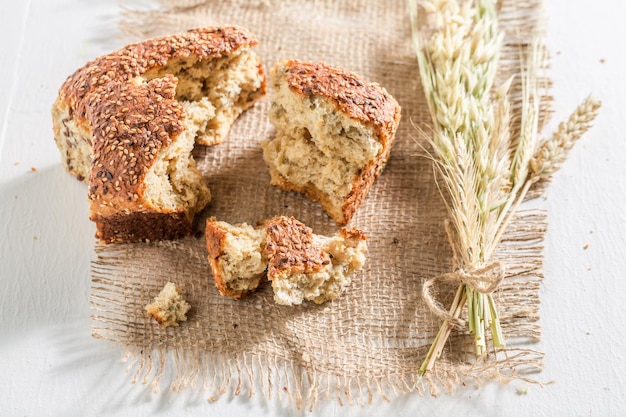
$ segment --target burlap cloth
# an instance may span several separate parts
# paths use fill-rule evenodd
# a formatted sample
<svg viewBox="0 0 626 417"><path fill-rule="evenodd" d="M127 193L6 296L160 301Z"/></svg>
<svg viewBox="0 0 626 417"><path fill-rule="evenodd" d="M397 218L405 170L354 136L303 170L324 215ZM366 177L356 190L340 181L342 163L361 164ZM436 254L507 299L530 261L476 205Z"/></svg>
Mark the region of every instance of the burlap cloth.
<svg viewBox="0 0 626 417"><path fill-rule="evenodd" d="M294 58L345 67L383 85L402 105L402 119L387 167L360 208L350 225L363 229L369 237L369 256L364 270L354 276L348 291L338 300L319 306L309 302L297 308L275 305L270 285L240 301L222 297L215 287L207 260L203 230L205 217L214 216L223 221L252 223L276 215L293 215L313 228L316 233L331 234L338 229L315 202L269 185L269 173L263 161L260 144L274 133L267 117L269 99L264 99L236 121L225 143L211 148L199 147L193 152L212 191L213 200L198 221L196 237L178 241L147 244L96 245L92 271L93 336L111 340L127 346L129 366L135 381L174 388L194 387L205 388L211 397L224 393L286 397L297 406L312 407L319 398L330 396L342 403L365 403L375 396L386 398L412 392L447 390L468 382L521 377L540 370L542 354L530 348L539 340L538 310L542 260L541 245L546 226L545 215L539 211L524 211L511 225L495 257L506 263L507 276L495 295L508 348L477 361L472 352L471 339L464 330L455 330L434 372L421 380L416 373L441 323L425 306L420 296L422 282L432 276L450 271L453 256L444 230L445 210L434 177L431 162L423 156L424 139L415 126L427 132L430 121L418 78L418 70L411 39L407 5L404 1L263 0L162 0L158 10L137 10L130 0L124 6L123 32L133 41L201 26L233 24L248 27L259 39L258 52L268 70L276 60ZM507 0L500 6L501 28L506 30L506 44L500 68L501 79L520 71L520 47L525 47L536 21L540 0ZM145 316L144 308L169 280L181 287L192 308L188 320L179 327L162 328ZM455 288L442 285L435 295L445 306L450 304ZM519 83L514 84L514 99L519 102Z"/></svg>

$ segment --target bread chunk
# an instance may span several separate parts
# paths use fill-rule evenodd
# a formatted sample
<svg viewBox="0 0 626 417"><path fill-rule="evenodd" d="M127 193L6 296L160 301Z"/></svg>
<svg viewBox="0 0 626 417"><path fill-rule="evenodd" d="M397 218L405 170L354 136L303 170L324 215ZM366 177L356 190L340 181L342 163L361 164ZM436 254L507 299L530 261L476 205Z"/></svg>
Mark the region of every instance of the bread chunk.
<svg viewBox="0 0 626 417"><path fill-rule="evenodd" d="M344 69L329 67L322 63L309 63L292 60L277 63L270 72L272 90L269 117L276 130L276 136L263 144L264 159L269 168L272 184L286 190L299 192L320 203L329 216L339 224L348 224L375 180L381 173L388 159L400 118L400 107L394 98L383 88L376 84L366 82L360 77Z"/></svg>
<svg viewBox="0 0 626 417"><path fill-rule="evenodd" d="M300 305L305 299L319 304L338 298L350 283L352 274L364 265L367 246L364 233L355 228L342 228L337 235L330 237L312 234L312 229L292 217L279 217L266 223L266 249L268 260L268 278L272 283L275 303L286 305Z"/></svg>
<svg viewBox="0 0 626 417"><path fill-rule="evenodd" d="M286 305L299 305L305 300L310 300L318 304L335 299L341 295L351 281L351 275L362 268L365 262L367 248L366 237L362 231L352 228L342 228L337 235L329 237L313 234L311 229L294 218L282 216L263 221L255 228L245 223L234 225L212 219L207 220L206 234L208 257L217 288L224 295L238 299L257 288L266 275L271 282L276 303Z"/></svg>
<svg viewBox="0 0 626 417"><path fill-rule="evenodd" d="M148 315L153 317L160 324L165 327L172 326L178 326L180 321L187 321L186 313L190 310L190 305L185 301L181 295L181 291L174 283L168 282L161 291L154 299L153 303L146 305L145 309Z"/></svg>
<svg viewBox="0 0 626 417"><path fill-rule="evenodd" d="M105 243L178 238L190 234L194 216L210 202L210 192L191 155L194 144L212 145L223 141L235 118L266 93L266 79L260 60L251 48L257 44L255 37L244 29L236 27L194 29L182 34L157 38L128 46L90 62L70 76L62 86L52 109L53 130L66 170L89 185L90 217L96 224L96 236Z"/></svg>
<svg viewBox="0 0 626 417"><path fill-rule="evenodd" d="M216 285L221 294L238 299L257 288L265 275L267 265L263 249L265 242L265 234L263 229L257 229L245 223L233 225L211 218L206 222L206 233L208 257Z"/></svg>

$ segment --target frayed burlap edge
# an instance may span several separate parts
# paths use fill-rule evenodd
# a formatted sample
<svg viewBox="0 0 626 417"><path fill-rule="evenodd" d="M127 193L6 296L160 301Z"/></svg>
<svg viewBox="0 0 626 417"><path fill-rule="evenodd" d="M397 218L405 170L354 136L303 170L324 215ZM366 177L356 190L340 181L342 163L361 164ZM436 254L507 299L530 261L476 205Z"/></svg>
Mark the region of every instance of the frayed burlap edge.
<svg viewBox="0 0 626 417"><path fill-rule="evenodd" d="M529 347L540 340L538 291L541 279L541 247L546 227L545 212L533 211L519 214L509 228L495 256L506 262L507 276L496 295L504 334L510 347L476 360L471 353L470 337L462 332L454 333L435 370L424 378L417 377L417 369L440 322L432 318L423 334L416 336L417 342L408 342L402 366L395 362L385 370L385 361L381 360L377 367L365 362L360 370L353 366L344 372L293 353L277 355L246 349L232 353L213 346L197 346L187 333L182 343L165 337L146 320L129 315L128 301L141 298L139 305L158 289L157 280L146 275L148 283L137 281L126 282L130 261L122 256L117 258L118 245L96 246L96 258L92 263L92 280L93 336L123 344L126 350L124 359L134 382L147 384L157 391L165 386L175 390L190 388L204 389L213 399L225 394L252 396L258 392L267 398L278 398L301 408L312 409L319 399L334 398L341 404L369 404L377 397L387 400L410 393L437 395L441 392L450 393L465 385L478 385L495 380L505 383L513 379L542 383L529 376L541 371L543 354ZM124 18L120 27L133 40L183 30L188 25L199 26L205 24L206 9L212 1L163 0L161 9L147 11L134 9L131 2L122 4ZM526 36L534 27L540 0L522 2L504 1L500 13L511 29L507 35L500 73L503 80L519 70L519 49L527 47ZM239 13L249 19L256 13L267 13L275 4L270 0L250 3L231 0L215 14L223 17L225 8L232 6L233 21L223 21L224 24L239 23ZM182 241L152 243L164 252L186 251L189 259L206 264L202 245ZM412 136L407 125L426 120L424 109L406 112L409 107L396 86L395 94L403 107L403 122L397 136ZM449 268L449 253L444 246L436 257L436 266L426 265L417 277L420 282ZM396 144L387 172L409 160L403 158L408 148L405 141ZM379 71L366 63L361 71L374 77ZM544 114L549 115L550 96L546 94L543 104ZM545 183L533 190L532 198L540 196ZM420 96L420 89L414 83L409 95ZM515 81L511 91L519 97L519 82ZM382 85L394 84L382 72ZM443 222L434 217L435 226L443 230ZM407 70L408 76L417 77L417 71ZM261 104L261 110L248 118L253 119L265 110ZM432 176L421 174L425 181L433 181ZM139 324L129 331L128 323ZM441 296L444 305L446 293L442 289ZM420 170L429 163L419 162ZM393 63L401 66L403 57ZM183 323L181 329L186 329L190 323ZM546 89L551 84L546 78ZM297 203L308 204L297 198ZM405 21L408 33L408 15ZM443 232L438 239L445 240Z"/></svg>
<svg viewBox="0 0 626 417"><path fill-rule="evenodd" d="M118 254L129 245L96 245L97 258L92 262L92 283L93 337L124 344L125 348L123 360L134 383L146 384L156 393L164 388L178 391L189 388L203 390L212 402L224 395L252 397L257 394L293 405L297 409L313 410L319 400L335 400L341 405L367 405L378 399L389 401L396 397L413 393L420 395L454 394L461 386L478 387L488 382L508 383L514 379L540 385L546 383L533 376L542 371L543 352L528 347L540 340L538 291L542 278L540 255L547 224L545 213L539 209L518 213L504 237L494 259L507 262L507 274L495 296L499 305L504 336L512 346L492 351L480 358L473 358L471 340L466 333L454 335L435 369L424 377L418 377L417 366L400 370L396 367L375 377L364 367L363 375L356 373L339 374L319 367L308 358L295 356L289 360L251 350L232 353L219 349L213 352L196 346L191 343L175 348L157 340L147 344L134 344L127 329L128 321L137 323L137 319L125 319L119 316L127 300L136 298L132 292L141 290L136 282L122 283L119 277L122 265L128 265L128 260ZM156 242L148 245L165 248L178 247L192 259L204 262L204 253L184 246L186 242ZM410 353L422 358L425 350L418 349Z"/></svg>

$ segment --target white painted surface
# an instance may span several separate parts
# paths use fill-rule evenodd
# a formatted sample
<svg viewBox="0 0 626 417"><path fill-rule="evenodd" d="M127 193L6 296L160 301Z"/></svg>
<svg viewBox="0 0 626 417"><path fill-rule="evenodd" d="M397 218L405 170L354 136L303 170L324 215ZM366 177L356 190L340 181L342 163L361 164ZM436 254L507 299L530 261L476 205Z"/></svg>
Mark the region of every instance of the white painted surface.
<svg viewBox="0 0 626 417"><path fill-rule="evenodd" d="M153 394L144 385L131 385L121 360L120 346L90 337L89 264L92 254L94 226L87 220L86 186L66 176L52 138L49 109L64 78L86 61L122 45L114 36L118 9L115 0L34 0L2 3L0 10L0 157L0 416L164 415L297 415L301 414L260 398L224 398L210 404L205 393L190 392ZM491 384L479 390L468 389L453 396L434 398L406 397L362 408L340 407L333 402L323 404L314 415L388 415L599 416L622 415L626 409L625 301L626 291L626 136L621 115L626 111L626 47L626 3L622 0L572 1L548 0L549 44L552 51L556 121L564 119L585 96L592 93L605 103L595 127L573 151L569 160L550 185L547 200L537 203L548 210L550 221L545 253L545 279L542 289L543 342L539 346L546 354L542 380L556 382L543 388L516 382L508 386ZM528 388L527 395L517 395L518 387Z"/></svg>

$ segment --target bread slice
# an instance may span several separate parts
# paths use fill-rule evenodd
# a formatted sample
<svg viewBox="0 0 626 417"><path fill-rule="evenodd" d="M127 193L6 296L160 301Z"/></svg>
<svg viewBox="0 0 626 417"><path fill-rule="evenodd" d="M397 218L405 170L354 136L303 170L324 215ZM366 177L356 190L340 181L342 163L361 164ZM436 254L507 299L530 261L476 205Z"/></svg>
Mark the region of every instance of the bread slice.
<svg viewBox="0 0 626 417"><path fill-rule="evenodd" d="M161 291L154 299L153 303L146 305L145 309L148 315L152 317L160 324L165 327L172 326L178 326L179 322L188 320L186 314L190 309L190 305L185 301L181 295L181 291L174 283L168 282Z"/></svg>
<svg viewBox="0 0 626 417"><path fill-rule="evenodd" d="M206 234L208 257L216 285L222 295L238 299L257 288L265 276L271 281L276 303L286 305L298 305L307 299L319 304L339 297L351 281L351 275L362 268L365 262L367 248L366 237L362 231L352 228L342 228L337 235L330 237L313 234L311 229L292 217L277 217L264 221L255 228L247 224L232 225L211 218L207 221Z"/></svg>
<svg viewBox="0 0 626 417"><path fill-rule="evenodd" d="M206 234L208 258L216 285L221 294L227 296L238 299L257 288L264 277L267 267L267 263L263 248L265 244L265 234L264 229L257 229L245 223L234 225L219 221L214 218L208 218L206 225Z"/></svg>
<svg viewBox="0 0 626 417"><path fill-rule="evenodd" d="M67 79L61 88L52 110L53 127L55 139L67 171L89 185L90 217L97 225L96 236L105 243L178 238L190 234L193 217L210 202L210 191L190 155L195 143L209 145L221 142L237 116L266 93L266 81L260 58L250 49L258 43L253 35L244 29L236 27L194 29L183 34L157 38L128 46L90 62Z"/></svg>
<svg viewBox="0 0 626 417"><path fill-rule="evenodd" d="M270 73L272 91L269 117L276 130L276 136L263 144L264 159L269 168L272 184L289 191L297 191L320 203L329 216L339 224L348 224L374 182L382 171L388 159L400 118L400 107L396 101L385 89L341 68L334 68L321 63L309 63L292 60L277 63Z"/></svg>

